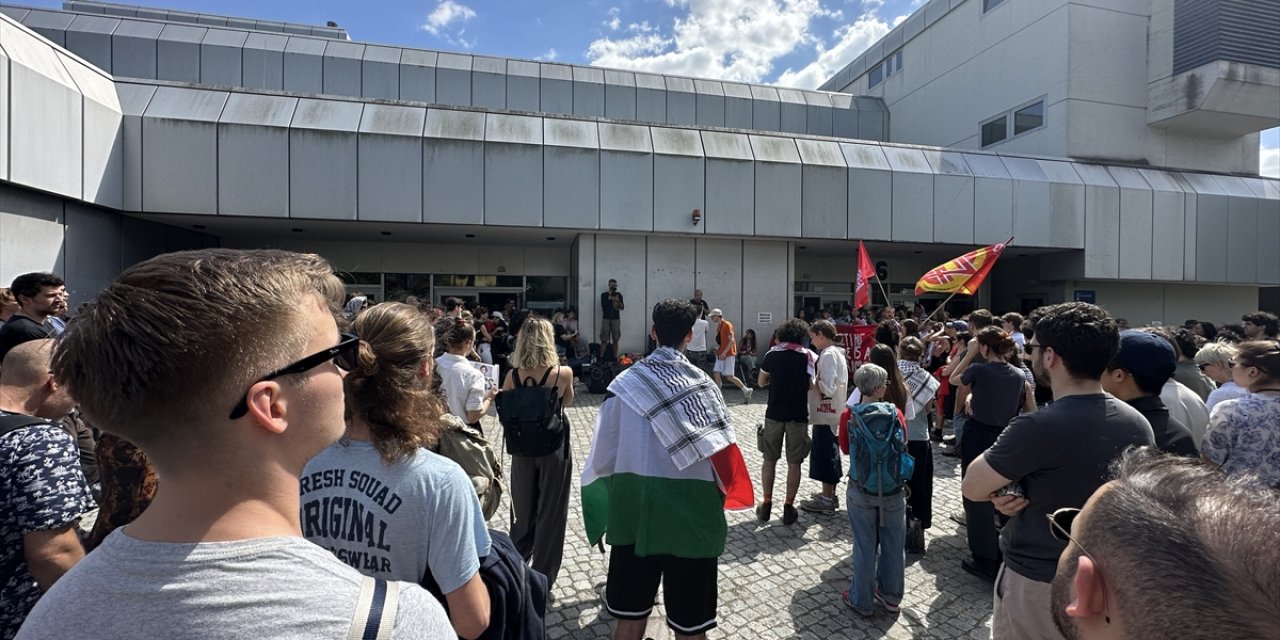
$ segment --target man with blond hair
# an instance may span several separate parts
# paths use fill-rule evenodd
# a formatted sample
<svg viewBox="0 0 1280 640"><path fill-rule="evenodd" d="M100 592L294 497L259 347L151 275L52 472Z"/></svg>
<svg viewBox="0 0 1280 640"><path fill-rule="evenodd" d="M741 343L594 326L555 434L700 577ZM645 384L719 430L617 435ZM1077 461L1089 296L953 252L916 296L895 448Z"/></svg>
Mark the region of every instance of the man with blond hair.
<svg viewBox="0 0 1280 640"><path fill-rule="evenodd" d="M301 536L299 477L306 463L344 433L343 370L353 367L361 341L339 332L335 318L343 291L329 265L319 256L274 250L246 251L210 249L161 255L126 270L72 321L55 349L52 372L73 394L88 420L142 448L162 479L153 503L136 521L114 532L37 604L18 635L21 639L116 638L298 639L373 636L379 631L396 639L456 637L440 605L418 585L369 579Z"/></svg>
<svg viewBox="0 0 1280 640"><path fill-rule="evenodd" d="M64 388L55 383L49 373L52 339L27 341L11 349L0 372L0 603L0 639L12 639L26 616L43 593L85 555L75 529L81 517L94 506L79 464L75 439L55 422L75 406Z"/></svg>

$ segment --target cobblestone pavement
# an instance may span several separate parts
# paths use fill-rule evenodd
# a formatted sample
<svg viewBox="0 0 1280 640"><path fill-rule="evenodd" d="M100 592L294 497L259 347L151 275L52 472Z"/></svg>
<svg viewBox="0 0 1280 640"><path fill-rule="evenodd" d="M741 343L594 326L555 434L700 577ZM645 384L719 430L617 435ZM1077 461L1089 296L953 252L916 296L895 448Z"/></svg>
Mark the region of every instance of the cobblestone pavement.
<svg viewBox="0 0 1280 640"><path fill-rule="evenodd" d="M784 471L780 468L773 519L762 526L750 512L728 512L728 541L719 564L719 627L708 634L712 638L750 638L754 640L789 638L853 639L892 638L989 638L992 585L961 570L960 563L967 551L963 530L947 516L961 510L958 459L935 454L934 523L926 533L927 554L907 556L906 593L900 614L890 614L879 608L874 619L864 620L842 605L839 594L848 589L851 573L849 562L852 540L844 506L830 517L801 512L799 522L787 527L780 523ZM582 521L579 486L581 465L589 451L597 410L603 396L587 394L582 386L573 406L567 410L573 428L574 476L564 560L547 615L548 638L608 638L614 623L602 609L599 594L607 573L607 557L587 544ZM764 418L764 391L748 405L742 405L739 391L725 390L739 441L759 499L761 458L754 444L754 426ZM672 637L664 622L665 611L659 605L650 621L648 635L656 640ZM496 447L500 447L500 428L494 418L485 418L485 429ZM508 509L504 505L489 526L508 531ZM803 476L799 498L819 490L819 484ZM843 498L844 484L836 491Z"/></svg>

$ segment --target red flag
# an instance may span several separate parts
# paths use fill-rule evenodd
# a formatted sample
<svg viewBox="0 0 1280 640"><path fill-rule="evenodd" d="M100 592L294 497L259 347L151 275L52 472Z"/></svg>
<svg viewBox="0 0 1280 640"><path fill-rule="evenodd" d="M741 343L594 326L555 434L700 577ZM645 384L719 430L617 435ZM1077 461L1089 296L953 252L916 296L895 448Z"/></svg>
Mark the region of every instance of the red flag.
<svg viewBox="0 0 1280 640"><path fill-rule="evenodd" d="M941 265L926 273L917 283L915 290L916 296L925 293L961 293L973 296L1007 245L1007 243L999 243L972 251Z"/></svg>
<svg viewBox="0 0 1280 640"><path fill-rule="evenodd" d="M751 509L755 504L753 486L745 461L737 444L733 443L710 457L719 489L725 495L724 508L731 511Z"/></svg>
<svg viewBox="0 0 1280 640"><path fill-rule="evenodd" d="M858 246L858 267L855 284L854 306L855 310L870 305L871 301L870 279L876 275L875 269L861 239Z"/></svg>

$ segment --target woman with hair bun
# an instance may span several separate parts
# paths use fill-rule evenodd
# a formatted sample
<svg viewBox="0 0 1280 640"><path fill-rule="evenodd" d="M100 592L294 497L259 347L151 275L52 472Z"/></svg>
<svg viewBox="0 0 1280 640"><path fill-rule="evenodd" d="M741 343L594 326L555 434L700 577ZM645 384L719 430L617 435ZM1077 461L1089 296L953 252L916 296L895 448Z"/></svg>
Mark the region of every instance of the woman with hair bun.
<svg viewBox="0 0 1280 640"><path fill-rule="evenodd" d="M476 429L480 429L480 420L489 410L497 393L497 388L487 388L485 376L471 364L469 356L474 353L476 333L472 322L466 319L446 317L439 322L436 328L444 352L437 356L438 372L448 411Z"/></svg>
<svg viewBox="0 0 1280 640"><path fill-rule="evenodd" d="M427 449L437 440L444 410L432 387L434 333L428 317L405 303L381 303L356 317L351 328L361 338L356 366L344 376L348 424L344 437L311 460L302 473L302 527L305 538L327 549L367 576L419 584L428 574L443 592L454 631L462 638L476 638L489 626L490 598L479 574L479 559L490 554L491 541L472 482L458 464Z"/></svg>
<svg viewBox="0 0 1280 640"><path fill-rule="evenodd" d="M951 385L969 385L971 392L966 406L956 406L957 415L963 410L967 417L959 444L962 474L970 463L989 448L1012 419L1022 410L1032 412L1035 408L1033 392L1022 370L1008 362L1016 351L1016 344L1010 335L999 327L990 326L983 329L970 342L966 354L950 377ZM973 502L964 498L968 540L972 558L962 560L962 568L975 575L994 580L1002 561L997 532L994 523L995 512L991 502Z"/></svg>

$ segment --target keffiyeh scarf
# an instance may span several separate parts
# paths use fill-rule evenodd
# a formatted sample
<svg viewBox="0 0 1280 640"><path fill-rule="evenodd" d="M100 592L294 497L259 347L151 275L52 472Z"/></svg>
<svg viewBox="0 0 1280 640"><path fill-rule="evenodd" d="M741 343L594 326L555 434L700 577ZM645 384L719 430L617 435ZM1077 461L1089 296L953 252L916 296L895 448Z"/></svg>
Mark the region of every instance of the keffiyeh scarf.
<svg viewBox="0 0 1280 640"><path fill-rule="evenodd" d="M929 401L935 398L941 383L927 371L922 368L918 362L907 360L898 360L898 367L904 378L905 383L908 389L909 414L913 416L918 414L927 406Z"/></svg>
<svg viewBox="0 0 1280 640"><path fill-rule="evenodd" d="M662 347L625 370L611 383L608 390L652 424L660 443L667 451L678 468L682 470L695 463L709 458L734 442L732 425L720 390L706 373L689 362L684 355L669 347Z"/></svg>
<svg viewBox="0 0 1280 640"><path fill-rule="evenodd" d="M805 355L807 359L807 373L812 378L816 376L816 366L818 357L810 350L797 343L787 342L780 342L770 349L769 352L782 351L793 351Z"/></svg>

